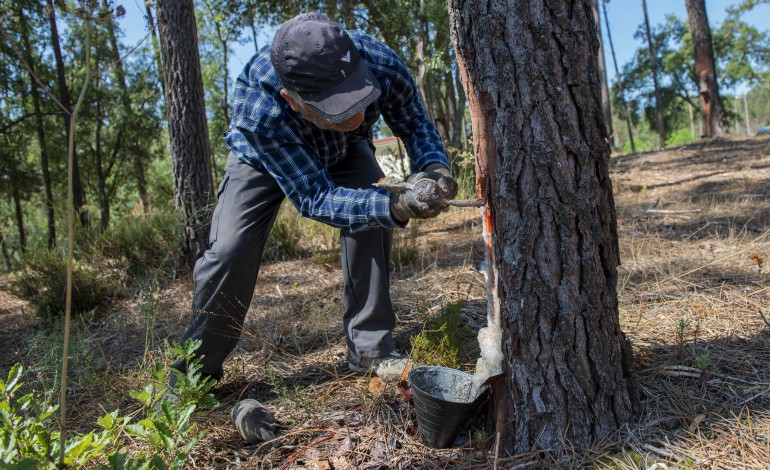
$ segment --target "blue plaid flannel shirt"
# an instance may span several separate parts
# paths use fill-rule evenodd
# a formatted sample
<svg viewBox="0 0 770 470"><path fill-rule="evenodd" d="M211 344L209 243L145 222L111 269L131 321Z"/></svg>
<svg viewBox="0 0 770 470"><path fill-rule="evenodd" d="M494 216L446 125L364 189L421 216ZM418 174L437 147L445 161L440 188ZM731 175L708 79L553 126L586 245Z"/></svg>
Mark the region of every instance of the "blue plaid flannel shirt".
<svg viewBox="0 0 770 470"><path fill-rule="evenodd" d="M375 227L400 227L404 225L392 218L390 211L390 192L380 189L352 189L335 186L327 169L346 157L348 138L369 138L370 130L381 114L393 132L403 140L411 161L412 171L418 171L435 162L449 166L446 152L436 128L425 113L414 83L405 65L392 49L373 37L357 31L349 31L350 36L381 85L381 97L366 108L364 122L357 130L347 133L320 129L300 117L279 94L281 88L269 58L270 48L266 45L247 64L237 80L234 96L233 119L224 137L231 151L243 161L272 176L289 199L302 215L332 225L357 231Z"/></svg>

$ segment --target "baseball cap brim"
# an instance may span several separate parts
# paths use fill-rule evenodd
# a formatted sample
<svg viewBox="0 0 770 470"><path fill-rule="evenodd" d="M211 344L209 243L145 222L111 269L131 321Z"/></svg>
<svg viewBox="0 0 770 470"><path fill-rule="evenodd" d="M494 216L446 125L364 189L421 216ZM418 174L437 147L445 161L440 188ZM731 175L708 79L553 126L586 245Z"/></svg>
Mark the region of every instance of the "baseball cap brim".
<svg viewBox="0 0 770 470"><path fill-rule="evenodd" d="M312 93L301 93L300 95L306 103L323 119L336 124L346 121L364 109L379 98L381 91L380 84L364 60L359 60L358 66L349 77L336 85L320 92Z"/></svg>

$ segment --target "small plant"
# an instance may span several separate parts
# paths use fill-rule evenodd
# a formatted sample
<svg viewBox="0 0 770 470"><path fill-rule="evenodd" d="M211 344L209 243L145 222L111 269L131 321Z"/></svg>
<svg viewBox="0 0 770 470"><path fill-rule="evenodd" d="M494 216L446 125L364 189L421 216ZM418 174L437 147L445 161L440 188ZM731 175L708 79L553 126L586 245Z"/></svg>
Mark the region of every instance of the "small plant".
<svg viewBox="0 0 770 470"><path fill-rule="evenodd" d="M676 329L677 351L677 355L680 359L684 356L685 352L686 338L687 334L691 328L691 322L685 318L681 318L678 323Z"/></svg>
<svg viewBox="0 0 770 470"><path fill-rule="evenodd" d="M702 378L705 379L708 373L708 369L712 364L710 357L708 353L704 353L696 356L694 361L697 368L700 369Z"/></svg>
<svg viewBox="0 0 770 470"><path fill-rule="evenodd" d="M191 418L198 409L219 406L210 392L214 382L200 374L200 361L193 356L201 341L189 341L183 346L168 346L169 355L181 354L189 364L187 374L179 374L172 394L166 387L167 369L159 365L152 372L153 382L130 394L143 405L143 419L133 423L131 416L121 416L117 410L105 415L96 422L102 430L71 436L66 442L64 452L64 464L67 468L130 469L180 469L184 467L190 451L202 438ZM19 396L22 388L23 367L17 363L11 370L6 380L0 380L0 468L37 469L57 469L57 456L62 443L55 417L58 408L47 401L41 401L31 393ZM141 452L129 454L120 449L126 437L140 446ZM99 465L106 459L108 465Z"/></svg>
<svg viewBox="0 0 770 470"><path fill-rule="evenodd" d="M462 303L455 303L448 305L445 311L434 320L432 328L425 328L418 334L411 339L412 350L410 356L414 362L423 364L459 368L467 340L471 335L471 331L462 319L461 312Z"/></svg>

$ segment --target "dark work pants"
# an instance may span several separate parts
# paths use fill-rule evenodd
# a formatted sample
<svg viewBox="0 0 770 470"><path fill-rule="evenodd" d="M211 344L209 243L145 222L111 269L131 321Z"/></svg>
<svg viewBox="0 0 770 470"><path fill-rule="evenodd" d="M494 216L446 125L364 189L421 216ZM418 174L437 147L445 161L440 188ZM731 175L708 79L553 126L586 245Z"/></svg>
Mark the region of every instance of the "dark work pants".
<svg viewBox="0 0 770 470"><path fill-rule="evenodd" d="M203 341L198 353L203 356L202 373L221 378L224 360L234 349L241 333L245 316L252 299L264 246L285 196L273 178L268 174L259 171L230 154L226 166L226 174L219 187L218 202L213 214L210 235L211 246L197 262L194 271L195 292L193 297L191 321L181 341L195 338ZM340 244L344 287L343 322L349 349L362 356L373 357L385 355L394 350L392 335L395 322L389 291L389 266L393 232L387 229L375 229L354 233L341 228ZM373 150L367 140L349 143L347 157L328 169L336 186L356 189L371 188L371 184L383 177L383 173L376 161ZM185 365L179 361L173 366L184 371Z"/></svg>

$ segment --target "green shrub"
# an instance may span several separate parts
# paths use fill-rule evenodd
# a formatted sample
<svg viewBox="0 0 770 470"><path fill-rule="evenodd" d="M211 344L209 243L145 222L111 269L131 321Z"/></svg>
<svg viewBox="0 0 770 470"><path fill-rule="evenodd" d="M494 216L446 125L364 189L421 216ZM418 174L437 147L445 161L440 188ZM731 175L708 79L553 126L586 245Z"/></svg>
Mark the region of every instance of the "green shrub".
<svg viewBox="0 0 770 470"><path fill-rule="evenodd" d="M64 463L66 468L127 469L180 469L184 467L191 450L200 441L202 434L191 419L197 410L216 407L218 403L210 392L215 382L201 376L199 359L194 357L194 352L200 345L200 341L189 341L183 346L172 346L167 349L170 355L182 355L190 366L186 375L179 373L173 399L169 394L165 381L170 369L159 366L152 370L153 381L140 390L129 393L142 404L142 419L132 423L133 416L121 416L117 410L102 416L96 423L102 429L83 434L69 435L64 447ZM6 381L0 378L0 468L17 469L57 469L62 438L56 421L58 407L45 400L41 401L32 393L22 394L23 368L17 363L11 370ZM138 452L125 452L121 448L126 438L139 447Z"/></svg>
<svg viewBox="0 0 770 470"><path fill-rule="evenodd" d="M298 258L307 254L306 250L301 248L300 243L303 236L302 217L298 215L292 206L288 203L284 203L281 208L265 245L263 253L263 259L270 261L279 261Z"/></svg>
<svg viewBox="0 0 770 470"><path fill-rule="evenodd" d="M692 135L690 129L686 129L682 128L674 131L670 133L666 140L666 147L673 147L692 142L693 140Z"/></svg>
<svg viewBox="0 0 770 470"><path fill-rule="evenodd" d="M466 325L461 315L462 303L454 303L447 306L446 310L432 321L430 325L426 327L410 340L412 348L410 356L415 363L448 367L453 368L459 368L462 362L462 358L466 351L466 344L472 335L470 328Z"/></svg>
<svg viewBox="0 0 770 470"><path fill-rule="evenodd" d="M40 249L29 252L22 260L23 267L18 273L12 284L11 293L30 302L38 316L44 319L49 319L63 314L65 310L66 290L66 260L64 254L57 250ZM105 267L101 270L76 261L73 268L72 287L72 314L80 314L93 311L109 305L124 294L121 288L117 273Z"/></svg>
<svg viewBox="0 0 770 470"><path fill-rule="evenodd" d="M122 259L126 261L128 274L132 276L142 276L160 269L176 267L177 263L182 259L182 249L184 229L183 222L176 214L169 212L157 212L150 216L144 217L128 217L111 226L102 238L100 250L104 257L118 260Z"/></svg>

